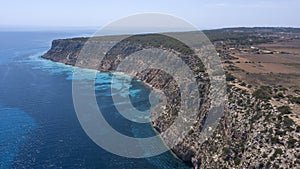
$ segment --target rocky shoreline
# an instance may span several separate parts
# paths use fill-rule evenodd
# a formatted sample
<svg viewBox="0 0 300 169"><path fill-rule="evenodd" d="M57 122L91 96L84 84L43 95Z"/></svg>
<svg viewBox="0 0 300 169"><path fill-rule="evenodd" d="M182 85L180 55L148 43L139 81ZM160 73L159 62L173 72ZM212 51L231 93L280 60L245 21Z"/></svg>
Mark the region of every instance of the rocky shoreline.
<svg viewBox="0 0 300 169"><path fill-rule="evenodd" d="M190 51L181 46L179 49L169 45L168 50L175 53L180 52L182 57L195 73L200 94L205 98L201 103L200 113L196 120L197 121L189 131L186 137L175 146L171 148L175 155L184 162L192 164L194 168L296 168L300 163L299 159L300 155L299 140L300 127L288 118L287 114L281 112L267 102L254 97L251 92L247 91L234 84L239 83L237 80L228 82L228 100L225 106L224 114L214 134L203 143L199 141L202 125L202 121L205 117L211 100L208 96L209 86L209 80L202 63L194 57ZM54 40L51 49L41 57L57 62L80 67L85 67L102 71L114 71L122 59L131 54L142 49L157 45L158 44L138 44L133 41L129 41L121 43L108 54L104 58L100 64L96 58L89 58L78 63L78 57L81 49L87 41L87 38L75 38L69 39ZM179 90L175 80L169 75L157 69L153 69L140 72L132 72L133 75L147 84L152 87L163 91L167 97L167 104L162 115L160 115L152 121L153 128L159 133L166 131L174 121L180 108ZM107 49L112 39L107 38L99 42ZM162 41L159 45L161 49L167 49L163 46L166 41ZM165 137L163 140L167 142L174 141Z"/></svg>

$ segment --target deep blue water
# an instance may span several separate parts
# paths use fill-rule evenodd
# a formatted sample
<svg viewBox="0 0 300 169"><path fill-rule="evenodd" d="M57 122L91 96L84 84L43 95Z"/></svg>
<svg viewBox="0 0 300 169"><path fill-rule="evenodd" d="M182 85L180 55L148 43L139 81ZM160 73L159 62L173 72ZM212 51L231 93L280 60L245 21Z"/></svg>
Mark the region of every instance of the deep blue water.
<svg viewBox="0 0 300 169"><path fill-rule="evenodd" d="M172 156L170 151L155 157L140 159L131 159L122 157L109 153L98 146L85 134L78 121L74 108L72 98L72 72L74 68L72 67L42 59L39 56L49 49L53 39L71 37L85 35L82 33L74 32L70 33L52 32L0 32L0 168L72 168L117 168L186 168L188 167ZM114 87L120 91L117 93L110 93L109 87L110 83L111 75L102 73L98 73L96 84L95 84L97 100L102 100L101 105L105 117L110 124L118 131L129 136L140 137L148 137L155 134L149 124L139 124L131 122L122 117L117 111L111 98L111 95L116 94L122 95L122 86L115 85ZM145 110L149 108L148 97L150 90L137 81L134 81L131 85L131 92L133 105L137 105L137 109Z"/></svg>

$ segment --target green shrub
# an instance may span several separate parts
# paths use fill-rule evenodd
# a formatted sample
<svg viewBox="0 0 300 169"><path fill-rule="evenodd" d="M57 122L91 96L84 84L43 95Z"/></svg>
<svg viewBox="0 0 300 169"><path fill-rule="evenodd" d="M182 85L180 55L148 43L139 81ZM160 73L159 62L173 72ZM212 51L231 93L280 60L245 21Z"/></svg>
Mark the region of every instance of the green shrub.
<svg viewBox="0 0 300 169"><path fill-rule="evenodd" d="M235 79L235 78L232 74L228 73L225 73L226 79L226 81L234 81Z"/></svg>
<svg viewBox="0 0 300 169"><path fill-rule="evenodd" d="M300 97L296 97L289 95L288 97L290 102L300 104Z"/></svg>
<svg viewBox="0 0 300 169"><path fill-rule="evenodd" d="M244 82L240 83L241 86L245 86L248 85Z"/></svg>
<svg viewBox="0 0 300 169"><path fill-rule="evenodd" d="M274 153L273 156L273 157L277 157L278 155L282 155L283 153L282 149L278 148L276 148Z"/></svg>
<svg viewBox="0 0 300 169"><path fill-rule="evenodd" d="M295 123L293 120L288 117L284 117L283 122L284 122L284 126L289 127L294 125Z"/></svg>
<svg viewBox="0 0 300 169"><path fill-rule="evenodd" d="M268 157L266 153L263 153L262 157L265 158L267 158Z"/></svg>
<svg viewBox="0 0 300 169"><path fill-rule="evenodd" d="M292 137L289 137L287 142L288 146L288 148L294 148L295 147L295 143L298 141Z"/></svg>
<svg viewBox="0 0 300 169"><path fill-rule="evenodd" d="M223 150L223 152L227 155L231 153L230 149L228 147L224 147Z"/></svg>
<svg viewBox="0 0 300 169"><path fill-rule="evenodd" d="M270 100L271 99L271 95L270 91L265 88L260 88L258 89L253 92L253 96L257 98L258 99L263 100L261 101L266 101L266 102Z"/></svg>
<svg viewBox="0 0 300 169"><path fill-rule="evenodd" d="M276 144L280 142L279 138L276 136L272 137L271 135L271 142L272 144Z"/></svg>
<svg viewBox="0 0 300 169"><path fill-rule="evenodd" d="M291 108L290 107L286 105L287 106L282 106L277 108L277 110L283 114L289 114L291 112Z"/></svg>
<svg viewBox="0 0 300 169"><path fill-rule="evenodd" d="M239 165L241 161L240 158L236 157L234 160L234 164L237 165Z"/></svg>
<svg viewBox="0 0 300 169"><path fill-rule="evenodd" d="M280 92L278 93L273 97L276 98L284 98L284 97L283 93Z"/></svg>

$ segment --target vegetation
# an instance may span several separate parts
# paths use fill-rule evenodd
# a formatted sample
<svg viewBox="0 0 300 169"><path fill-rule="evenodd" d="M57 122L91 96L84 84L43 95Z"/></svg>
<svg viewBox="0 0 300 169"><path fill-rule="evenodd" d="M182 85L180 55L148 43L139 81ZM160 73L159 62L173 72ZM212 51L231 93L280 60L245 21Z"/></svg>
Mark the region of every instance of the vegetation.
<svg viewBox="0 0 300 169"><path fill-rule="evenodd" d="M232 64L234 63L231 61L226 60L227 61L223 61L225 62L223 63Z"/></svg>
<svg viewBox="0 0 300 169"><path fill-rule="evenodd" d="M248 85L244 82L241 82L240 84L241 86L245 86Z"/></svg>
<svg viewBox="0 0 300 169"><path fill-rule="evenodd" d="M295 97L291 95L289 95L288 98L291 103L295 103L300 104L300 97Z"/></svg>
<svg viewBox="0 0 300 169"><path fill-rule="evenodd" d="M226 81L234 81L235 79L235 77L231 74L227 72L225 73L226 79Z"/></svg>
<svg viewBox="0 0 300 169"><path fill-rule="evenodd" d="M224 146L223 151L226 155L229 155L231 153L230 148L226 147L225 148Z"/></svg>
<svg viewBox="0 0 300 169"><path fill-rule="evenodd" d="M279 138L277 136L271 137L273 136L270 137L271 141L272 144L276 144L280 142Z"/></svg>
<svg viewBox="0 0 300 169"><path fill-rule="evenodd" d="M241 162L240 158L235 158L234 160L234 164L237 165L239 165Z"/></svg>
<svg viewBox="0 0 300 169"><path fill-rule="evenodd" d="M146 34L144 35L135 35L125 39L122 41L120 42L126 42L126 41L130 43L136 43L140 44L144 47L151 47L158 48L162 47L168 49L172 49L186 55L190 55L194 54L194 51L185 44L182 42L176 39L165 35L157 34Z"/></svg>
<svg viewBox="0 0 300 169"><path fill-rule="evenodd" d="M293 120L286 116L285 116L283 120L284 124L284 126L289 127L294 125L295 123Z"/></svg>
<svg viewBox="0 0 300 169"><path fill-rule="evenodd" d="M284 98L284 96L282 92L277 93L274 97L275 98Z"/></svg>
<svg viewBox="0 0 300 169"><path fill-rule="evenodd" d="M251 32L249 28L237 28L240 30L236 31L236 29L225 29L213 30L203 31L206 35L212 42L217 41L230 41L234 44L247 45L251 45L255 44L271 42L272 40L272 38L260 37L256 36L255 30L253 30L257 28L252 28Z"/></svg>
<svg viewBox="0 0 300 169"><path fill-rule="evenodd" d="M294 148L295 147L295 143L298 141L292 137L289 137L288 142L287 140L288 148Z"/></svg>
<svg viewBox="0 0 300 169"><path fill-rule="evenodd" d="M262 87L258 89L253 92L253 96L256 97L256 98L266 102L270 100L272 95L270 94L272 93L271 88L266 86L262 86Z"/></svg>
<svg viewBox="0 0 300 169"><path fill-rule="evenodd" d="M273 155L274 158L275 156L275 159L278 155L282 155L283 153L282 149L278 148L276 149L275 150L275 151Z"/></svg>
<svg viewBox="0 0 300 169"><path fill-rule="evenodd" d="M277 108L279 112L281 112L283 114L289 114L291 110L292 109L288 106L282 106Z"/></svg>
<svg viewBox="0 0 300 169"><path fill-rule="evenodd" d="M269 156L265 153L263 153L262 157L265 158L267 158Z"/></svg>

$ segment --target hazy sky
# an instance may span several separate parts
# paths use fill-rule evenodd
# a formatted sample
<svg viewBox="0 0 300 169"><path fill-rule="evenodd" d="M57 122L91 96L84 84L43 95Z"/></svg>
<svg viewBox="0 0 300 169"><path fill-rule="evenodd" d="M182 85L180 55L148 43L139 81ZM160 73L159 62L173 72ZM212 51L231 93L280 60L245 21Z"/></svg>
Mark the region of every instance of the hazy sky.
<svg viewBox="0 0 300 169"><path fill-rule="evenodd" d="M211 28L242 26L281 26L300 27L300 0L210 0L104 0L86 0L82 1L76 0L1 0L0 13L0 27L53 27L100 27L123 17L138 13L151 12L155 12L169 14L182 18L202 29Z"/></svg>

